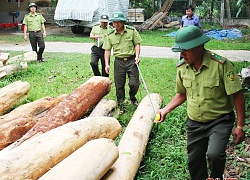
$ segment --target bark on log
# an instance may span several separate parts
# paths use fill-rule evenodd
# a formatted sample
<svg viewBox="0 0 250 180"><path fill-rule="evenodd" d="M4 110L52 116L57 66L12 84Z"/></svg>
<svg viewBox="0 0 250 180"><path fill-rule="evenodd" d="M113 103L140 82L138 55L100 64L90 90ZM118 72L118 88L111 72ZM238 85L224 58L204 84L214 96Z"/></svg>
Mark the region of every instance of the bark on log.
<svg viewBox="0 0 250 180"><path fill-rule="evenodd" d="M122 137L118 146L119 152L119 157L114 165L107 173L103 179L114 180L129 180L134 179L139 167L146 147L150 133L152 129L153 125L153 119L155 115L150 102L150 100L147 95L141 102L138 107L130 121ZM158 111L162 103L162 97L158 94L150 94L151 99L154 106L155 111Z"/></svg>
<svg viewBox="0 0 250 180"><path fill-rule="evenodd" d="M102 178L104 174L108 171L118 158L119 154L118 149L113 140L108 139L104 138L99 139L91 140L70 155L59 163L54 167L42 176L39 180L47 180L51 179L70 180L68 179L77 180L97 180ZM72 166L73 168L68 169Z"/></svg>
<svg viewBox="0 0 250 180"><path fill-rule="evenodd" d="M12 148L17 146L26 140L34 136L41 134L66 123L80 119L107 94L110 92L111 85L111 81L108 77L94 76L91 78L82 85L74 90L73 92L64 99L56 106L53 108L42 118L20 139L14 143L13 142Z"/></svg>
<svg viewBox="0 0 250 180"><path fill-rule="evenodd" d="M30 84L27 82L17 81L15 82L10 84L0 89L0 115L1 115L10 110L13 106L17 104L23 100L27 98L29 90L30 90Z"/></svg>
<svg viewBox="0 0 250 180"><path fill-rule="evenodd" d="M1 150L20 138L32 128L38 120L42 117L51 109L66 97L66 95L62 96L60 96L56 98L46 97L23 105L11 111L11 112L0 117L0 150Z"/></svg>
<svg viewBox="0 0 250 180"><path fill-rule="evenodd" d="M110 100L102 99L96 106L89 116L89 117L104 116L109 116L110 112L117 106L116 102L114 100Z"/></svg>
<svg viewBox="0 0 250 180"><path fill-rule="evenodd" d="M68 156L84 144L93 139L103 138L114 139L118 136L121 131L121 126L118 121L114 118L110 117L89 117L73 122L71 122L57 128L51 130L41 135L31 139L24 142L19 146L7 152L3 153L0 150L0 174L1 180L6 180L13 179L11 180L30 179L37 179L40 177L50 169Z"/></svg>
<svg viewBox="0 0 250 180"><path fill-rule="evenodd" d="M27 62L18 62L20 63L11 64L4 66L5 69L4 70L6 73L6 75L9 75L20 72L20 71L28 69L27 68Z"/></svg>

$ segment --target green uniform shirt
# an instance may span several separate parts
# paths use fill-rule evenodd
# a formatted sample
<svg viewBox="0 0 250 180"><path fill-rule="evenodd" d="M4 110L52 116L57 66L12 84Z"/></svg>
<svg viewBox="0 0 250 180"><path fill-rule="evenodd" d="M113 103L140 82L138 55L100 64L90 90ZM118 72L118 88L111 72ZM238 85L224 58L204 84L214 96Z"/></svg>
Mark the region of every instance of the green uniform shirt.
<svg viewBox="0 0 250 180"><path fill-rule="evenodd" d="M222 62L221 60L226 60L221 57L206 50L205 49L202 66L198 72L192 65L184 64L179 67L177 73L176 82L177 80L176 89L176 93L186 93L187 99L187 112L190 119L201 122L208 122L215 119L220 117L224 114L228 113L232 111L234 106L232 97L231 95L237 92L242 89L242 87L238 77L237 78L237 73L233 65L230 61L226 61Z"/></svg>
<svg viewBox="0 0 250 180"><path fill-rule="evenodd" d="M28 29L28 31L36 31L41 30L41 24L45 24L43 23L46 22L46 21L42 15L41 13L35 13L35 15L31 15L31 13L27 14L26 14L23 21L23 24L27 25Z"/></svg>
<svg viewBox="0 0 250 180"><path fill-rule="evenodd" d="M107 35L103 45L103 49L108 50L110 51L112 48L113 46L113 55L116 57L120 58L124 58L129 57L135 54L135 45L140 44L142 40L138 32L134 27L126 25L124 25L124 30L123 34L119 34L116 29L111 30L108 35Z"/></svg>
<svg viewBox="0 0 250 180"><path fill-rule="evenodd" d="M109 33L107 32L110 32L113 28L112 26L106 25L108 26L104 28L100 25L96 25L94 26L93 26L91 31L90 34L91 35L96 36L100 36L103 38L100 38L99 47L103 45L105 35ZM94 39L94 45L98 46L98 40Z"/></svg>

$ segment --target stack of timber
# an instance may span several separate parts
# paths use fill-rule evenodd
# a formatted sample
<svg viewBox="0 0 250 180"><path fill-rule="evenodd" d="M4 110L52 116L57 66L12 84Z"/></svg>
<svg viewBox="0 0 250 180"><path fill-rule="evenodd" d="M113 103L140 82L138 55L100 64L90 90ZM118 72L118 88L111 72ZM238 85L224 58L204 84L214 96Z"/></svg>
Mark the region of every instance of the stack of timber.
<svg viewBox="0 0 250 180"><path fill-rule="evenodd" d="M6 148L9 150L18 146L25 141L36 136L67 123L73 121L79 120L81 118L94 106L106 95L110 92L111 85L111 81L108 77L94 76L87 81L79 87L77 88L54 107L45 115L39 119L39 121L21 138Z"/></svg>
<svg viewBox="0 0 250 180"><path fill-rule="evenodd" d="M35 51L30 51L32 52L27 52L22 55L18 55L11 58L9 58L9 53L0 53L0 78L2 78L6 76L10 75L14 73L17 73L21 71L26 70L28 66L27 63L30 62L37 61L37 55Z"/></svg>
<svg viewBox="0 0 250 180"><path fill-rule="evenodd" d="M147 20L143 23L137 28L140 31L146 30L150 30L157 29L159 27L161 27L165 24L162 21L164 20L170 9L174 1L175 0L166 0L162 7L161 7L160 11L157 12L153 14L153 16L149 19Z"/></svg>
<svg viewBox="0 0 250 180"><path fill-rule="evenodd" d="M11 179L15 180L26 179L38 179L49 170L64 159L81 147L89 141L94 139L105 138L114 140L120 133L122 128L118 121L114 118L110 117L89 117L65 124L24 142L19 146L9 151L5 152L0 151L0 174L1 180L7 180ZM83 159L79 159L79 163L81 161L87 165L90 164L94 157L90 156L87 162ZM77 167L77 163L72 166L67 166L67 171L71 171ZM108 160L113 162L116 157L110 159ZM85 169L80 169L80 171L85 171ZM62 172L58 172L58 177ZM58 179L56 175L53 179ZM93 151L93 149L89 149L89 151ZM93 147L97 150L96 146Z"/></svg>

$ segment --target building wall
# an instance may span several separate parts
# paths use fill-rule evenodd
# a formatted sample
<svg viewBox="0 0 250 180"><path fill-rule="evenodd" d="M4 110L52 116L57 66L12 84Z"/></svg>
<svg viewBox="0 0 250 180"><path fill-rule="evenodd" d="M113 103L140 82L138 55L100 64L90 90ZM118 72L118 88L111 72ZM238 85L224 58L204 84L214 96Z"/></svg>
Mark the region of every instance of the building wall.
<svg viewBox="0 0 250 180"><path fill-rule="evenodd" d="M20 2L20 7L18 2L7 2L7 0L0 0L0 23L12 23L13 21L13 17L10 12L18 11L21 14L17 17L18 18L14 17L14 22L16 22L21 23L24 17L28 12L28 7L29 3L38 3L42 0L23 0L23 2ZM44 1L48 1L49 3L49 0L43 0ZM38 13L39 11L39 6L38 8Z"/></svg>

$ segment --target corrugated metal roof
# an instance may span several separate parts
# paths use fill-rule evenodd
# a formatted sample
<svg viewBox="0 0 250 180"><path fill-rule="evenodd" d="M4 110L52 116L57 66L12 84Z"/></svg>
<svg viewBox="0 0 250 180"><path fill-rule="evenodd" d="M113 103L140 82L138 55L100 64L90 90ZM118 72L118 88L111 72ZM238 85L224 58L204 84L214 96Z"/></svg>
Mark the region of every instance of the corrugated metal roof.
<svg viewBox="0 0 250 180"><path fill-rule="evenodd" d="M54 19L56 23L62 26L66 26L83 25L87 27L91 27L100 22L98 22L101 15L105 14L109 16L111 16L112 13L116 11L121 11L127 16L128 9L129 5L129 0L59 0L55 11ZM74 20L78 20L82 22L79 22Z"/></svg>

